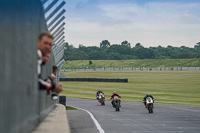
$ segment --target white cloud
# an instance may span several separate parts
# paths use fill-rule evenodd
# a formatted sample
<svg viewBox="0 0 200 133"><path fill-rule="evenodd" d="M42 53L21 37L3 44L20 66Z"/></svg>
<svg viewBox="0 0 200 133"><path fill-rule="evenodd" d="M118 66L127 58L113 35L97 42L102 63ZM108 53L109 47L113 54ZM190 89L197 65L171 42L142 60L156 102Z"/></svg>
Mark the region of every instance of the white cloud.
<svg viewBox="0 0 200 133"><path fill-rule="evenodd" d="M199 11L200 3L193 3L189 4L179 3L157 3L147 3L144 5L140 5L132 3L116 4L109 4L99 5L98 7L101 11L101 16L90 16L93 17L97 17L96 21L93 21L81 18L80 14L78 19L75 17L70 19L67 23L67 34L68 42L76 45L80 44L89 45L95 45L99 46L100 41L104 39L108 39L112 44L117 43L118 44L124 40L128 40L133 45L138 42L140 42L145 46L154 46L161 45L165 46L169 45L180 46L180 45L193 46L197 42L199 42L200 28L200 16Z"/></svg>
<svg viewBox="0 0 200 133"><path fill-rule="evenodd" d="M200 9L199 10L200 4L196 3L190 4L167 3L148 3L144 5L140 5L127 3L128 4L120 4L104 5L100 5L99 8L104 12L106 16L115 20L121 20L125 19L126 20L130 20L134 22L151 23L156 23L160 22L161 23L165 22L172 23L185 23L185 21L192 23L199 23L200 21L200 13L199 15Z"/></svg>

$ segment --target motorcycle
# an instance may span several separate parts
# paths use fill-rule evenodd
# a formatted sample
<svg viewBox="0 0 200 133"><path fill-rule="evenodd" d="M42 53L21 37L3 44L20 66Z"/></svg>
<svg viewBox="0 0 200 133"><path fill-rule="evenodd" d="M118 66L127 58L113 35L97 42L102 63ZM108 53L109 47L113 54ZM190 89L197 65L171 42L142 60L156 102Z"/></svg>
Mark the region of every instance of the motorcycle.
<svg viewBox="0 0 200 133"><path fill-rule="evenodd" d="M114 96L112 103L112 104L116 111L120 111L120 106L121 108L120 104L120 100L118 96Z"/></svg>
<svg viewBox="0 0 200 133"><path fill-rule="evenodd" d="M100 93L98 97L98 101L102 104L100 105L105 105L105 94L104 93Z"/></svg>
<svg viewBox="0 0 200 133"><path fill-rule="evenodd" d="M153 113L154 104L154 100L150 97L147 97L146 100L146 107L149 112L149 113Z"/></svg>

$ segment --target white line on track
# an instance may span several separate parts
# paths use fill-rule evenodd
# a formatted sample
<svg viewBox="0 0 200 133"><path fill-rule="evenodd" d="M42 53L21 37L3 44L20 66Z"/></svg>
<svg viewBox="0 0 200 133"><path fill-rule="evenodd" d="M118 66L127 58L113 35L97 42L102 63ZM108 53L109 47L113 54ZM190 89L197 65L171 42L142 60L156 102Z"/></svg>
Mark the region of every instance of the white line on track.
<svg viewBox="0 0 200 133"><path fill-rule="evenodd" d="M99 131L99 133L105 133L105 131L104 131L99 123L95 118L92 113L87 110L77 107L69 105L70 106L84 111L88 113L94 122L96 126Z"/></svg>

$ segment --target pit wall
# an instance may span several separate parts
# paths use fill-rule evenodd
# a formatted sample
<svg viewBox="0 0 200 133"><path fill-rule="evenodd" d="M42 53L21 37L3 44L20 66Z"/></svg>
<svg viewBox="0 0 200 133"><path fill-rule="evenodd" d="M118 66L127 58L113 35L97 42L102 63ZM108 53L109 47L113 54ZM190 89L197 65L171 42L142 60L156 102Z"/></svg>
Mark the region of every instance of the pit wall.
<svg viewBox="0 0 200 133"><path fill-rule="evenodd" d="M51 96L46 94L46 91L42 91L38 89L37 61L38 58L37 53L37 38L41 31L47 31L46 20L45 22L42 4L40 0L1 0L0 3L0 67L0 129L0 133L27 133L32 131L47 114L55 108L55 101L51 100ZM53 56L51 56L51 60L48 64L43 70L42 77L46 77L51 74L52 66L55 62Z"/></svg>

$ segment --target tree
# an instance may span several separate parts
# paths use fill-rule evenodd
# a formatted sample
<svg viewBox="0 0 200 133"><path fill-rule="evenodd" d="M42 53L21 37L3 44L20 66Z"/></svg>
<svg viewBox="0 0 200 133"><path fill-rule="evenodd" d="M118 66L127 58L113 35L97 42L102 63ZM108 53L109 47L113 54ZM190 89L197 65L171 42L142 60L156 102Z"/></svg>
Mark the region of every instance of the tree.
<svg viewBox="0 0 200 133"><path fill-rule="evenodd" d="M90 59L89 64L90 65L94 64L93 63Z"/></svg>
<svg viewBox="0 0 200 133"><path fill-rule="evenodd" d="M130 46L129 45L128 41L124 41L120 44L115 44L111 45L108 41L109 40L105 40L101 42L101 48L96 46L88 46L81 45L80 44L78 48L72 47L74 46L67 43L66 43L65 47L64 56L63 58L66 60L117 60L138 59L167 59L188 58L200 58L200 42L199 42L192 48L184 46L178 47L169 46L165 47L160 46L154 47L145 48L139 43L136 44L135 47L131 48L126 46Z"/></svg>
<svg viewBox="0 0 200 133"><path fill-rule="evenodd" d="M126 41L121 42L121 45L124 46L131 47L131 44L129 42L125 40Z"/></svg>
<svg viewBox="0 0 200 133"><path fill-rule="evenodd" d="M106 48L110 47L110 42L107 40L103 40L100 44L100 48Z"/></svg>
<svg viewBox="0 0 200 133"><path fill-rule="evenodd" d="M194 49L200 51L200 42L196 43L197 45L194 46Z"/></svg>
<svg viewBox="0 0 200 133"><path fill-rule="evenodd" d="M145 48L139 43L138 42L135 46L135 48Z"/></svg>

